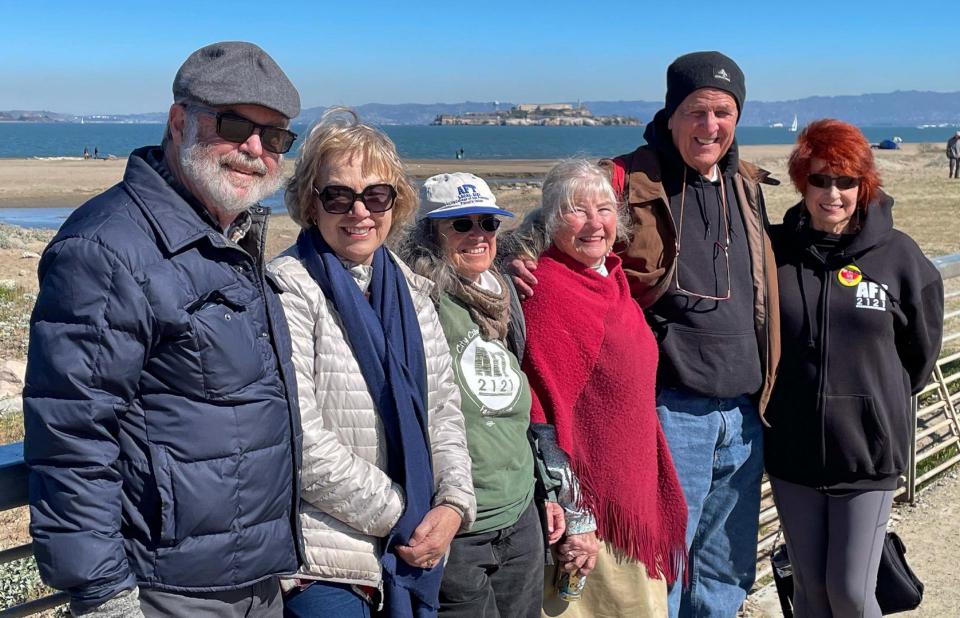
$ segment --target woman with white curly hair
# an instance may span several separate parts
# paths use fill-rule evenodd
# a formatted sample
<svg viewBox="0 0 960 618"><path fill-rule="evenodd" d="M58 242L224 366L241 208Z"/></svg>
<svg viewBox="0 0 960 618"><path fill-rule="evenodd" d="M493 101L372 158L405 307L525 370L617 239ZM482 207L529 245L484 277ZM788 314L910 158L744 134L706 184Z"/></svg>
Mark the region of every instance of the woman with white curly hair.
<svg viewBox="0 0 960 618"><path fill-rule="evenodd" d="M566 604L547 577L544 605L546 615L583 616L606 615L629 616L666 615L666 584L674 580L686 556L685 539L686 505L655 410L655 385L658 357L657 344L638 304L633 299L619 258L611 250L622 232L625 215L604 171L591 161L575 159L559 163L548 174L543 185L542 214L551 245L538 257L536 293L522 303L528 333L523 368L531 384L533 429L538 435L550 468L561 482L560 502L566 509L567 531L557 550L559 569L577 579L589 573L580 602Z"/></svg>

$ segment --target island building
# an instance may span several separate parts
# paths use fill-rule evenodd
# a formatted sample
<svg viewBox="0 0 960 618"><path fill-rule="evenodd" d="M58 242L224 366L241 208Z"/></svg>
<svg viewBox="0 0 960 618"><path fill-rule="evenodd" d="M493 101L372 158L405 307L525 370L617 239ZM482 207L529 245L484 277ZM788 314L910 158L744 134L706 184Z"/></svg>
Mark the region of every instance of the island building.
<svg viewBox="0 0 960 618"><path fill-rule="evenodd" d="M458 115L446 114L438 115L431 124L436 125L525 126L638 126L642 124L637 118L616 115L610 116L595 116L583 104L555 103L523 103L515 106L508 110L495 110L488 112L470 112Z"/></svg>

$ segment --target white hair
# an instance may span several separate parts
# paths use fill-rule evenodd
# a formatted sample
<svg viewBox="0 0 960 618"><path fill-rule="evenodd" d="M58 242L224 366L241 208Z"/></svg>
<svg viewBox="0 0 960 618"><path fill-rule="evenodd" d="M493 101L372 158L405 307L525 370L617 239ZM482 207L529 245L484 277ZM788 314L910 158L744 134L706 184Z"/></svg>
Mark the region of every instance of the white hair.
<svg viewBox="0 0 960 618"><path fill-rule="evenodd" d="M200 142L199 137L199 123L198 114L191 112L187 107L183 136L177 155L182 172L191 182L199 200L209 207L225 214L239 214L275 192L281 184L282 155L274 172L270 173L265 163L258 157L253 157L239 150L217 156L213 151L216 146ZM239 196L225 175L223 163L234 163L261 175L244 195Z"/></svg>
<svg viewBox="0 0 960 618"><path fill-rule="evenodd" d="M628 214L624 205L620 203L605 171L595 163L584 158L572 158L557 163L548 173L542 185L542 213L545 230L548 238L553 238L554 234L561 224L563 215L572 212L577 198L590 195L601 196L617 206L617 239L627 238Z"/></svg>

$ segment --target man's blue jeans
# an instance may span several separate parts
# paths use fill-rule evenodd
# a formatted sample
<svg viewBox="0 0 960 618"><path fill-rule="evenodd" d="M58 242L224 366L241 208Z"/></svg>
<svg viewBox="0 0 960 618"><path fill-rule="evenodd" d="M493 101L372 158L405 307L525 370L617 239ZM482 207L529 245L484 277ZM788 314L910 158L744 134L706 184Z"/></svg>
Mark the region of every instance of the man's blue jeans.
<svg viewBox="0 0 960 618"><path fill-rule="evenodd" d="M746 396L729 399L708 398L685 390L662 388L657 395L657 411L688 506L686 541L689 552L687 586L680 580L671 588L668 599L670 616L674 618L734 617L754 582L762 468L762 429L757 410L751 398Z"/></svg>

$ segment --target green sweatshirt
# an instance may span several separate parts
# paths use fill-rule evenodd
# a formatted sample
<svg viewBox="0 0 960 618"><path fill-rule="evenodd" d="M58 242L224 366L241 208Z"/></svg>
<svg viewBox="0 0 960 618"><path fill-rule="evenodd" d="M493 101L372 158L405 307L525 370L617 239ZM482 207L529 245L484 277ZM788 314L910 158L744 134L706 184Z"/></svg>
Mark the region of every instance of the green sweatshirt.
<svg viewBox="0 0 960 618"><path fill-rule="evenodd" d="M515 356L509 352L501 341L485 341L480 335L478 327L461 301L445 293L440 299L438 313L451 353L456 381L460 389L477 504L477 517L469 533L477 533L505 528L515 523L530 503L534 492L533 455L527 436L530 419L531 396L528 383Z"/></svg>

